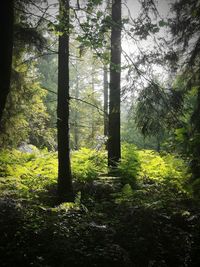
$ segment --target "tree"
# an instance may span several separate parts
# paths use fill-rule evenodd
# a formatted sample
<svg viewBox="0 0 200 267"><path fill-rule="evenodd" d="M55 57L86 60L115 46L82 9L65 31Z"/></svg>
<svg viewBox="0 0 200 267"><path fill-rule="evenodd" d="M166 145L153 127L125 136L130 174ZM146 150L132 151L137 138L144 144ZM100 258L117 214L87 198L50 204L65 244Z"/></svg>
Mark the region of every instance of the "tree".
<svg viewBox="0 0 200 267"><path fill-rule="evenodd" d="M155 82L151 82L153 83L148 84L146 88L139 92L137 103L136 114L136 123L137 127L144 137L148 136L151 137L155 137L157 141L157 151L160 152L160 147L165 135L167 122L167 118L169 117L170 111L169 103L170 97L169 93L165 92L165 90L162 86Z"/></svg>
<svg viewBox="0 0 200 267"><path fill-rule="evenodd" d="M77 57L77 50L73 51L76 44L78 43L74 43L75 45L71 45L70 50L70 55L74 55L70 59L70 100L71 98L70 107L70 136L71 140L70 145L72 149L78 149L82 146L91 147L89 148L99 147L99 140L102 140L103 130L103 110L101 96L102 98L102 82L101 78L102 70L102 65L98 58L94 57L94 54L89 50L82 55L82 57Z"/></svg>
<svg viewBox="0 0 200 267"><path fill-rule="evenodd" d="M0 50L1 56L0 60L1 64L0 89L1 92L0 97L0 125L1 123L2 115L5 107L7 96L10 90L10 82L11 74L12 62L13 40L13 36L14 14L14 0L9 0L11 1L4 1L4 2L1 6L0 20L1 28L1 33L2 39L0 43Z"/></svg>
<svg viewBox="0 0 200 267"><path fill-rule="evenodd" d="M5 147L9 146L11 147L15 147L19 146L22 142L28 142L39 147L46 147L51 148L52 137L51 130L49 130L49 116L47 113L46 108L44 101L47 92L41 87L38 81L38 73L33 64L20 64L24 54L22 51L17 55L14 54L12 65L13 65L12 69L13 77L11 80L11 88L7 98L6 105L3 116L2 120L0 138L0 146Z"/></svg>
<svg viewBox="0 0 200 267"><path fill-rule="evenodd" d="M64 31L59 35L58 69L58 91L57 114L57 130L58 152L58 196L60 201L73 201L73 193L72 180L70 160L69 135L69 0L60 0L60 25Z"/></svg>
<svg viewBox="0 0 200 267"><path fill-rule="evenodd" d="M184 81L179 89L181 89L184 97L187 102L188 93L191 94L192 92L195 97L195 101L193 101L192 113L188 114L189 119L187 123L189 127L183 127L182 129L185 133L186 139L185 137L183 141L187 144L186 149L183 153L190 156L191 162L191 170L193 174L193 178L196 179L200 177L200 69L199 65L200 55L200 39L199 35L200 25L200 15L199 0L190 0L188 1L184 0L180 0L172 5L172 9L175 13L175 18L170 20L171 31L173 36L173 45L176 44L178 55L180 55L179 62L181 62L181 68L178 69L180 75Z"/></svg>
<svg viewBox="0 0 200 267"><path fill-rule="evenodd" d="M77 108L75 108L74 111L74 146L75 150L78 150L79 148L79 135L78 124L79 114ZM79 89L80 91L79 84L79 77L78 72L76 72L75 93L75 98L78 99L79 97L79 92L80 94Z"/></svg>
<svg viewBox="0 0 200 267"><path fill-rule="evenodd" d="M110 88L109 111L109 118L108 131L109 135L108 140L108 165L114 168L121 158L120 135L120 89L121 67L121 0L113 0L112 5L112 16L111 39L111 51L110 74Z"/></svg>
<svg viewBox="0 0 200 267"><path fill-rule="evenodd" d="M27 16L28 10L32 9L34 3L26 0L18 0L14 1L4 1L3 7L7 5L7 9L1 9L4 13L1 17L2 21L1 28L3 37L1 44L1 63L2 74L0 78L1 88L0 104L3 115L1 119L0 142L0 146L3 147L9 146L16 147L20 145L22 141L30 142L41 147L48 146L50 139L49 131L47 127L49 120L43 101L46 93L40 86L38 82L38 73L30 58L38 56L38 52L42 53L42 49L46 43L46 39L42 35L42 31L34 26L29 14ZM7 44L10 38L7 38L8 32L7 27L11 24L4 25L5 22L9 20L6 11L12 2L14 2L12 8L14 8L14 25L12 20L12 41ZM12 55L10 54L10 61L9 65L7 59L8 53L4 50L8 51L8 49L12 50ZM10 86L8 86L8 80L10 80ZM8 79L9 75L12 79ZM11 15L13 15L13 10Z"/></svg>
<svg viewBox="0 0 200 267"><path fill-rule="evenodd" d="M44 14L40 16L38 20L34 26L31 20L35 15L27 10L31 9L35 4L30 0L11 0L2 2L0 18L1 28L1 32L2 40L0 44L1 58L0 57L1 64L1 68L0 87L1 91L0 100L0 123L2 123L2 117L6 104L7 97L9 93L10 89L11 76L12 66L12 61L13 47L15 50L22 49L22 45L23 46L28 44L29 48L34 46L38 50L41 52L43 48L46 43L46 39L43 37L39 31L39 25L44 19ZM38 5L39 5L46 0L38 0Z"/></svg>
<svg viewBox="0 0 200 267"><path fill-rule="evenodd" d="M107 137L108 135L108 71L107 66L108 65L104 64L103 73L103 77L104 93L104 136Z"/></svg>

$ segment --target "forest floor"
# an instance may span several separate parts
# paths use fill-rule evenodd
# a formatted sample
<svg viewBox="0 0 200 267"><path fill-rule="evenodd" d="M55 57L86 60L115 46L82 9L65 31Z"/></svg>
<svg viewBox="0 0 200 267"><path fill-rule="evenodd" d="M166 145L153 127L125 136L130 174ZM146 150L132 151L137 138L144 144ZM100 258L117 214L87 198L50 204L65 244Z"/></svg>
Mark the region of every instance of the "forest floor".
<svg viewBox="0 0 200 267"><path fill-rule="evenodd" d="M200 210L199 201L183 190L179 190L170 183L161 182L146 178L141 181L133 188L128 184L123 185L119 178L103 176L97 177L91 181L74 181L74 188L76 195L75 203L64 203L56 206L56 183L45 184L46 190L43 190L46 180L39 176L33 176L31 181L27 163L32 166L38 159L30 156L24 160L25 165L17 163L12 159L4 154L1 158L1 171L0 204L0 250L1 266L43 266L47 267L76 266L97 266L101 267L108 266L158 267L167 266L171 267L194 266L200 266ZM7 175L11 167L15 170L15 176ZM19 182L16 177L18 172L24 183ZM23 176L26 171L29 176Z"/></svg>

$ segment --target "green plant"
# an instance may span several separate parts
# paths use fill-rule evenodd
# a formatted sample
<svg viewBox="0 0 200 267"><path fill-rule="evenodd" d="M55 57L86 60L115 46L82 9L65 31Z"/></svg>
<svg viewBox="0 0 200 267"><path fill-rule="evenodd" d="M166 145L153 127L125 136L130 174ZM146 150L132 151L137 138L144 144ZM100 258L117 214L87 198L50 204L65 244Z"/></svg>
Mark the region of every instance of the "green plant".
<svg viewBox="0 0 200 267"><path fill-rule="evenodd" d="M141 168L139 174L139 180L150 180L158 182L172 183L177 185L181 189L183 189L183 186L186 182L189 175L188 173L188 169L187 162L186 162L181 158L176 155L170 154L166 154L166 153L162 155L152 150L142 150L138 152L141 165Z"/></svg>
<svg viewBox="0 0 200 267"><path fill-rule="evenodd" d="M17 198L25 198L31 200L37 200L42 192L48 192L48 189L51 185L56 184L57 174L57 153L50 153L44 150L36 153L24 153L17 150L7 151L9 150L5 150L0 153L0 164L1 162L0 174L3 178L1 179L0 188L0 192L1 196L11 196Z"/></svg>
<svg viewBox="0 0 200 267"><path fill-rule="evenodd" d="M165 209L171 205L174 199L178 201L185 198L191 197L190 192L187 187L189 174L188 173L187 163L182 159L175 155L165 153L161 154L152 150L137 150L138 162L140 168L138 168L138 173L136 173L135 179L129 179L129 181L134 181L137 186L133 187L130 183L125 184L121 191L115 194L114 195L116 203L123 203L134 206L134 205L146 207L162 208L164 207ZM131 161L131 157L130 146L126 150L128 158L130 157L129 163ZM128 164L124 168L127 173L130 171Z"/></svg>
<svg viewBox="0 0 200 267"><path fill-rule="evenodd" d="M124 185L127 184L131 185L133 188L135 185L136 179L138 172L140 169L140 163L139 158L138 151L135 145L126 143L123 143L122 146L122 156L121 160L118 165L117 173L120 175L122 184Z"/></svg>
<svg viewBox="0 0 200 267"><path fill-rule="evenodd" d="M156 152L152 150L141 150L137 153L139 153L139 157L141 165L141 168L139 173L139 177L143 178L147 178L155 180L162 180L167 174L167 169L164 161L160 155Z"/></svg>
<svg viewBox="0 0 200 267"><path fill-rule="evenodd" d="M72 152L72 170L73 176L77 181L86 182L91 181L97 178L100 173L106 172L107 169L106 164L107 159L106 152L104 151L99 151L86 148L81 148L80 150Z"/></svg>
<svg viewBox="0 0 200 267"><path fill-rule="evenodd" d="M120 204L121 203L125 203L130 202L130 199L131 201L134 194L134 192L131 186L129 185L131 184L125 184L122 188L120 192L113 194L115 198L116 203Z"/></svg>

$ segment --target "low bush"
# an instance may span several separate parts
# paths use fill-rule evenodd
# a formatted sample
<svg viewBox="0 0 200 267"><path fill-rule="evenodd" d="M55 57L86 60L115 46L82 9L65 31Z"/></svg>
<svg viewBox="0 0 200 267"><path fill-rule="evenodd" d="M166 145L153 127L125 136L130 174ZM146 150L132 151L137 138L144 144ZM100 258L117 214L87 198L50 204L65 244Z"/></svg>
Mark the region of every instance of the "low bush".
<svg viewBox="0 0 200 267"><path fill-rule="evenodd" d="M157 152L150 150L142 150L138 152L139 154L139 158L141 166L138 177L138 180L142 182L148 182L146 183L156 182L158 183L161 182L180 189L178 190L184 191L185 186L187 181L189 177L187 163L181 158L175 155L169 154L164 154L162 155Z"/></svg>
<svg viewBox="0 0 200 267"><path fill-rule="evenodd" d="M1 178L0 187L0 195L4 197L9 196L16 198L25 198L31 200L37 201L41 193L48 193L48 188L54 184L56 184L57 172L57 157L56 153L51 153L44 150L40 152L34 153L24 153L17 150L13 150L11 151L2 151L0 155L0 167L1 165L0 174Z"/></svg>
<svg viewBox="0 0 200 267"><path fill-rule="evenodd" d="M122 143L122 156L121 160L118 165L118 169L117 172L118 174L121 178L122 185L129 184L133 187L135 187L136 179L137 176L140 169L140 163L138 151L135 145L131 144L124 143L123 145Z"/></svg>
<svg viewBox="0 0 200 267"><path fill-rule="evenodd" d="M185 191L184 186L187 176L187 165L181 159L169 154L160 155L152 151L138 151L135 146L123 144L122 159L119 165L119 172L123 186L115 187L101 179L91 183L99 174L107 171L106 163L107 157L105 152L98 152L94 150L84 149L72 153L72 168L75 181L74 186L76 194L75 203L63 203L58 206L51 202L52 196L49 192L50 186L55 189L57 177L57 154L44 151L39 151L32 153L23 153L16 150L10 151L1 151L0 156L0 174L1 178L0 187L0 250L1 266L59 266L95 266L99 267L114 266L118 267L137 266L199 266L199 202L195 203Z"/></svg>
<svg viewBox="0 0 200 267"><path fill-rule="evenodd" d="M89 182L95 180L101 172L102 173L107 172L107 156L105 151L99 151L86 148L81 148L80 150L72 152L72 172L74 179L80 182Z"/></svg>
<svg viewBox="0 0 200 267"><path fill-rule="evenodd" d="M129 152L125 155L126 162L132 163L136 158L137 166L134 162L132 176L129 172L128 167L123 166L126 172L129 179L125 177L123 186L120 192L114 194L116 203L125 203L131 206L149 207L170 209L174 209L174 199L176 199L178 205L183 199L187 200L191 198L191 195L187 185L189 174L188 175L187 163L179 157L171 154L165 154L161 155L157 152L150 150L135 150L135 155L131 158L131 147L125 150Z"/></svg>
<svg viewBox="0 0 200 267"><path fill-rule="evenodd" d="M21 152L17 150L5 150L0 153L0 177L2 177L0 183L0 194L3 196L11 196L13 197L31 199L35 201L41 201L41 195L45 198L49 198L48 193L50 188L56 187L58 166L57 153L53 152L48 152L45 150L29 153ZM106 163L107 157L105 152L83 148L78 151L72 152L72 173L74 181L83 182L87 182L92 181L97 178L100 173L107 171Z"/></svg>

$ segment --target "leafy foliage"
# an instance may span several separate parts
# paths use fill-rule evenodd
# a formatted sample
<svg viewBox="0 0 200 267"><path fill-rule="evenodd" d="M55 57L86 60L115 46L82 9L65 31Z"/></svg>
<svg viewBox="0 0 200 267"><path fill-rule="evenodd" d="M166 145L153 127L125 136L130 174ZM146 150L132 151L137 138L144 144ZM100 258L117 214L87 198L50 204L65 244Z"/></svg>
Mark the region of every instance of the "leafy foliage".
<svg viewBox="0 0 200 267"><path fill-rule="evenodd" d="M138 172L135 179L131 181L130 176L126 184L123 186L121 191L116 194L116 199L117 203L126 203L131 206L134 205L138 205L144 207L150 207L159 208L172 209L173 204L172 203L175 197L177 201L183 198L190 198L191 194L190 190L188 190L188 183L190 175L188 173L188 167L185 161L178 157L171 154L163 154L162 156L157 152L150 150L140 150L136 152L139 164ZM132 186L134 181L134 187Z"/></svg>
<svg viewBox="0 0 200 267"><path fill-rule="evenodd" d="M155 81L150 84L144 89L139 94L137 107L136 114L136 121L138 129L140 129L141 133L145 136L157 136L158 139L162 140L165 132L168 125L176 125L177 119L178 114L180 114L182 106L182 100L183 102L182 96L179 91L174 90L169 88L164 88Z"/></svg>
<svg viewBox="0 0 200 267"><path fill-rule="evenodd" d="M23 51L17 55L19 56L14 56L13 63L13 79L11 83L11 91L8 97L6 108L3 118L2 127L0 135L0 143L2 147L9 147L7 146L15 147L19 146L21 142L28 141L32 142L32 144L42 147L46 146L51 149L54 144L53 139L54 131L48 129L49 117L46 107L44 104L44 100L46 93L41 87L37 79L37 73L33 65L28 66L22 62L25 55Z"/></svg>
<svg viewBox="0 0 200 267"><path fill-rule="evenodd" d="M199 125L200 103L199 72L200 45L199 32L200 27L199 18L200 15L199 10L199 1L188 1L182 0L172 4L172 11L176 14L174 18L170 20L171 31L173 36L173 43L178 44L176 51L179 56L179 60L177 63L181 62L181 67L179 71L179 76L177 76L178 84L176 84L182 91L186 105L189 103L190 108L186 111L185 109L186 119L180 117L181 126L179 130L178 143L182 137L183 146L182 153L186 155L189 153L191 162L191 170L193 174L193 179L199 179L200 175L200 167L199 156L200 146L199 137L200 129ZM190 97L190 101L188 101L188 94ZM185 133L181 136L180 132Z"/></svg>
<svg viewBox="0 0 200 267"><path fill-rule="evenodd" d="M152 179L158 180L169 179L176 179L180 181L180 182L184 182L187 177L187 172L188 170L186 162L185 162L179 157L175 156L171 154L165 154L165 153L161 156L156 152L152 150L142 150L138 152L141 165L141 168L140 177L146 177Z"/></svg>
<svg viewBox="0 0 200 267"><path fill-rule="evenodd" d="M76 195L75 203L64 203L57 206L54 191L57 173L57 153L50 153L44 150L40 151L35 148L32 153L25 153L15 150L11 151L7 150L2 151L0 155L0 173L1 177L0 196L0 231L1 235L0 248L1 262L2 266L20 265L49 266L61 266L65 265L76 266L111 266L122 267L146 265L151 262L153 266L169 266L172 262L179 266L186 266L190 263L198 263L198 249L199 241L197 237L199 230L197 223L199 218L193 201L184 188L186 165L181 159L169 154L160 155L153 151L137 150L135 146L124 144L123 148L122 173L128 182L137 181L137 187L132 187L127 183L121 188L110 190L105 187L103 179L98 179L98 183L93 181L99 172L106 171L106 153L87 149L72 152L72 164L76 181L79 185ZM127 165L131 170L125 172Z"/></svg>
<svg viewBox="0 0 200 267"><path fill-rule="evenodd" d="M46 150L40 151L36 150L31 153L26 153L15 150L10 151L6 150L2 151L0 155L0 176L2 177L0 186L1 196L10 196L20 198L31 199L34 201L42 201L46 202L50 198L49 191L56 187L57 171L57 153L53 152L47 152ZM106 153L102 151L91 150L83 147L81 150L72 152L72 169L74 180L85 183L91 181L97 178L99 174L106 171ZM44 195L44 199L39 198Z"/></svg>
<svg viewBox="0 0 200 267"><path fill-rule="evenodd" d="M107 168L106 165L107 165L106 158L107 160L106 153L102 151L98 151L85 148L82 148L78 151L74 151L72 154L72 172L75 179L79 181L86 182L91 181L97 178L99 174L105 172Z"/></svg>
<svg viewBox="0 0 200 267"><path fill-rule="evenodd" d="M140 164L138 152L136 147L133 145L126 143L125 142L122 146L122 158L118 165L117 173L120 175L122 184L130 184L133 188L135 185L135 183L138 172L140 168Z"/></svg>
<svg viewBox="0 0 200 267"><path fill-rule="evenodd" d="M16 150L10 151L6 150L1 153L0 161L1 163L1 170L0 174L2 178L0 188L2 196L7 197L5 196L16 198L23 198L35 201L37 202L41 195L43 193L48 200L48 190L51 186L56 184L57 168L57 157L55 153L49 153L45 151L41 152L36 151L35 153L24 153Z"/></svg>

